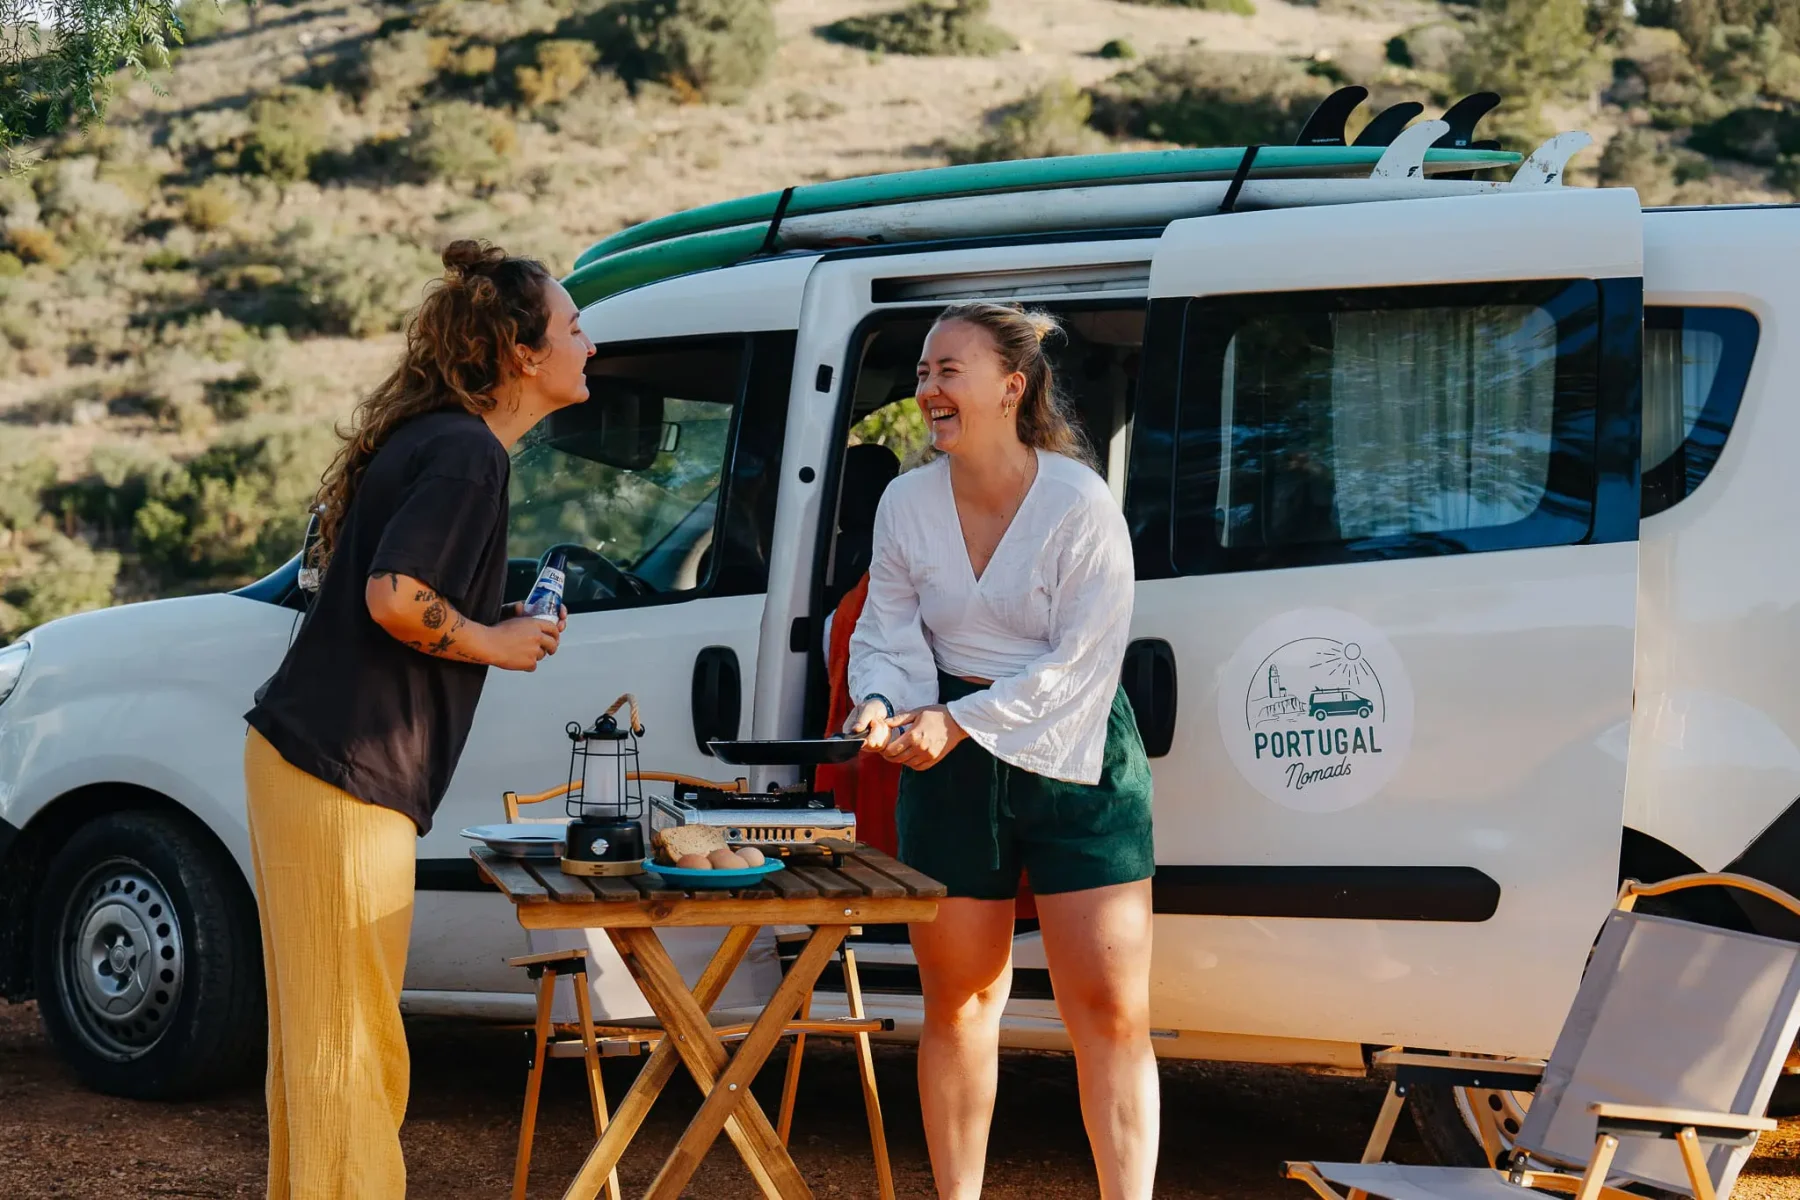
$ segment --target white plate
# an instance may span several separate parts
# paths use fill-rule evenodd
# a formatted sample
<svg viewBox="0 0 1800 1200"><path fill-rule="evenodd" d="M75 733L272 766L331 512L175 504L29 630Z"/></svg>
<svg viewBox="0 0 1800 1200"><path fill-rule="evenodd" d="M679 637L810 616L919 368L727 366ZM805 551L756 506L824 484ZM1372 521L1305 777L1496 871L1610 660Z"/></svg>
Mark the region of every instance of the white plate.
<svg viewBox="0 0 1800 1200"><path fill-rule="evenodd" d="M469 827L460 831L462 836L483 842L497 853L514 857L545 858L560 858L564 852L567 826L563 824L502 823Z"/></svg>

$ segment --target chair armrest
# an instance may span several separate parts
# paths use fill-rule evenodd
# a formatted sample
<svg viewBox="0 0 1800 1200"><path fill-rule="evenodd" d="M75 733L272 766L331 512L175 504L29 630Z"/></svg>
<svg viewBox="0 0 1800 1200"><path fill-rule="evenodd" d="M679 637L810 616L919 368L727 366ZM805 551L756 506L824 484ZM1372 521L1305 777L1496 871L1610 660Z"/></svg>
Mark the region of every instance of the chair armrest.
<svg viewBox="0 0 1800 1200"><path fill-rule="evenodd" d="M1420 1054L1401 1051L1382 1051L1373 1056L1373 1066L1392 1068L1398 1083L1440 1083L1456 1086L1523 1091L1534 1090L1542 1076L1546 1064L1532 1060L1501 1060L1449 1055Z"/></svg>
<svg viewBox="0 0 1800 1200"><path fill-rule="evenodd" d="M1693 1129L1700 1140L1716 1142L1741 1142L1753 1139L1757 1133L1777 1129L1778 1123L1774 1119L1738 1114L1600 1102L1588 1105L1588 1110L1597 1117L1599 1133L1671 1138L1683 1129Z"/></svg>

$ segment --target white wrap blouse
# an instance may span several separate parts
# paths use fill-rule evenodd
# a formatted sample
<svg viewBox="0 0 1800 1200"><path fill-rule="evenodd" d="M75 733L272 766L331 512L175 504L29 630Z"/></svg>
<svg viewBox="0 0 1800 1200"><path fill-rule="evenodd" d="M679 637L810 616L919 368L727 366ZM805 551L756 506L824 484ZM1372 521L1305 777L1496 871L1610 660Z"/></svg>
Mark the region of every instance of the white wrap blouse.
<svg viewBox="0 0 1800 1200"><path fill-rule="evenodd" d="M975 578L961 530L945 456L903 475L886 489L876 513L868 597L850 641L849 690L858 702L878 693L901 712L938 703L937 672L995 681L991 686L947 705L950 713L967 734L996 758L1036 774L1091 786L1099 781L1108 718L1128 640L1135 582L1128 526L1105 483L1093 470L1065 456L1039 450L1037 475L981 577Z"/></svg>

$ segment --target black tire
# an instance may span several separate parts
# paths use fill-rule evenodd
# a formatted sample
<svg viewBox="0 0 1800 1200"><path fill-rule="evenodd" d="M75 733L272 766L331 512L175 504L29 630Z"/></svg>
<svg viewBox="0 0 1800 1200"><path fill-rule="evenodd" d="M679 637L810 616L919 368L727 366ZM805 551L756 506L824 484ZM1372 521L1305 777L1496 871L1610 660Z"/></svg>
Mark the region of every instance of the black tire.
<svg viewBox="0 0 1800 1200"><path fill-rule="evenodd" d="M34 914L33 965L41 1016L53 1044L85 1085L99 1092L137 1099L170 1100L200 1096L253 1077L264 1061L266 1022L258 919L253 895L232 859L199 824L181 813L130 811L105 815L79 828L51 860Z"/></svg>
<svg viewBox="0 0 1800 1200"><path fill-rule="evenodd" d="M1408 1089L1407 1102L1415 1126L1433 1161L1439 1165L1459 1167L1484 1167L1488 1165L1478 1134L1471 1128L1458 1103L1457 1090L1448 1086L1432 1084L1414 1084Z"/></svg>

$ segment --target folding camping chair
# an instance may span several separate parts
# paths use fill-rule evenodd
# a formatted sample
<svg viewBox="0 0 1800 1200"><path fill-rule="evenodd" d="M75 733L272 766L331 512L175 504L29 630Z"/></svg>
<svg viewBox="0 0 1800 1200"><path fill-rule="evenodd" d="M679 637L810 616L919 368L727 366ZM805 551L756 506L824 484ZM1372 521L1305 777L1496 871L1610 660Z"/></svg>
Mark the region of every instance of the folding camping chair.
<svg viewBox="0 0 1800 1200"><path fill-rule="evenodd" d="M1741 887L1800 913L1800 900L1744 876L1694 875L1647 886L1629 882L1605 925L1556 1046L1543 1071L1513 1151L1498 1169L1409 1166L1378 1162L1404 1099L1404 1083L1397 1077L1362 1163L1286 1162L1282 1174L1306 1183L1325 1200L1357 1200L1366 1194L1396 1200L1522 1200L1526 1189L1572 1193L1580 1200L1636 1200L1617 1185L1643 1184L1699 1200L1727 1197L1760 1132L1776 1127L1763 1113L1800 1025L1800 944L1632 912L1637 898L1701 886ZM1529 1088L1533 1072L1490 1060L1390 1055L1399 1076L1439 1066L1464 1086Z"/></svg>

